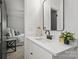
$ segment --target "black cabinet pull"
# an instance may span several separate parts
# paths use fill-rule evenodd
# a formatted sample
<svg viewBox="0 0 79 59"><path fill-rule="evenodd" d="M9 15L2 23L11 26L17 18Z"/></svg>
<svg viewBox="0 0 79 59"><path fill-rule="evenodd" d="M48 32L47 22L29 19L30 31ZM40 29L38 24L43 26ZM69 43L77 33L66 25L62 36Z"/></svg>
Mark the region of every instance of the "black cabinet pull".
<svg viewBox="0 0 79 59"><path fill-rule="evenodd" d="M33 55L32 51L30 54Z"/></svg>

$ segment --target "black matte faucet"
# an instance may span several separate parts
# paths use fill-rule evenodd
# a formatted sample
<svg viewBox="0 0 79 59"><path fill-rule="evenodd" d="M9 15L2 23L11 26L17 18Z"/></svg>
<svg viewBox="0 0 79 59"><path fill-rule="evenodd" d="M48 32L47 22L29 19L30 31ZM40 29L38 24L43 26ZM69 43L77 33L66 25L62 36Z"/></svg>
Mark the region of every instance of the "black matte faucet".
<svg viewBox="0 0 79 59"><path fill-rule="evenodd" d="M53 40L52 39L52 35L50 35L50 31L48 30L46 30L45 33L47 35L47 39ZM47 33L48 31L48 35Z"/></svg>

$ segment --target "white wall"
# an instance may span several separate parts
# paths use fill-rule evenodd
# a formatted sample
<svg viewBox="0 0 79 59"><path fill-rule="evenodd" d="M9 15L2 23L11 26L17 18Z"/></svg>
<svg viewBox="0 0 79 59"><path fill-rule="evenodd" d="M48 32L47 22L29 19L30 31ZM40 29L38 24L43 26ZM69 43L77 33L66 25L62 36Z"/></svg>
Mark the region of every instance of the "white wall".
<svg viewBox="0 0 79 59"><path fill-rule="evenodd" d="M64 15L66 16L64 16L65 20L65 31L68 30L66 31L71 31L75 33L77 37L78 31L78 0L65 0L65 6L64 4L65 8L64 11L65 11Z"/></svg>
<svg viewBox="0 0 79 59"><path fill-rule="evenodd" d="M25 32L26 36L29 35L35 35L36 28L39 26L41 26L41 21L43 16L42 13L42 7L41 3L42 5L42 0L25 0Z"/></svg>
<svg viewBox="0 0 79 59"><path fill-rule="evenodd" d="M25 0L25 31L26 35L29 34L33 34L34 36L35 32L36 26L41 26L43 18L41 17L43 16L42 13L42 7L41 9L39 1L41 0L35 1L37 0L26 0L28 1ZM65 29L64 31L69 31L74 32L77 37L78 28L78 24L77 26L78 22L78 14L77 16L78 11L77 7L78 1L76 0L64 0L64 23L65 21L64 25ZM59 35L60 33L61 32L63 31L52 31L51 30L51 34L55 35Z"/></svg>
<svg viewBox="0 0 79 59"><path fill-rule="evenodd" d="M24 0L5 0L6 2L7 9L8 17L8 26L16 30L21 32L22 34L24 31Z"/></svg>

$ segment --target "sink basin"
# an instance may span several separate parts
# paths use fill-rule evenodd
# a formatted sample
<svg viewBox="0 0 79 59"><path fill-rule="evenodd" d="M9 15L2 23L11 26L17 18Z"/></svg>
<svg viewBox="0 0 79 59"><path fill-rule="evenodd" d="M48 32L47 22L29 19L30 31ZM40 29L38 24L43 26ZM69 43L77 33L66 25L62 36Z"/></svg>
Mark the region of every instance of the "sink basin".
<svg viewBox="0 0 79 59"><path fill-rule="evenodd" d="M37 40L43 43L51 43L52 41L53 40L47 39L44 37L36 37L35 40Z"/></svg>
<svg viewBox="0 0 79 59"><path fill-rule="evenodd" d="M38 40L43 40L45 38L40 37L38 37L34 39Z"/></svg>

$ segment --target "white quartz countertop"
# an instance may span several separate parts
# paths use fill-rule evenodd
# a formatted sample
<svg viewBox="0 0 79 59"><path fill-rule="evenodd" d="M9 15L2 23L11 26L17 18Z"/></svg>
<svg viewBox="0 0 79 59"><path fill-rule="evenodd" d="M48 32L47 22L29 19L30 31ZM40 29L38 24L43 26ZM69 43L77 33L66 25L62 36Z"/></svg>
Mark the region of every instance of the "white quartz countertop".
<svg viewBox="0 0 79 59"><path fill-rule="evenodd" d="M77 47L77 41L72 44L68 45L62 44L64 43L59 42L58 38L53 39L51 40L40 37L25 37L30 40L42 48L43 48L47 51L55 56L56 56L62 52L68 50L68 49Z"/></svg>

